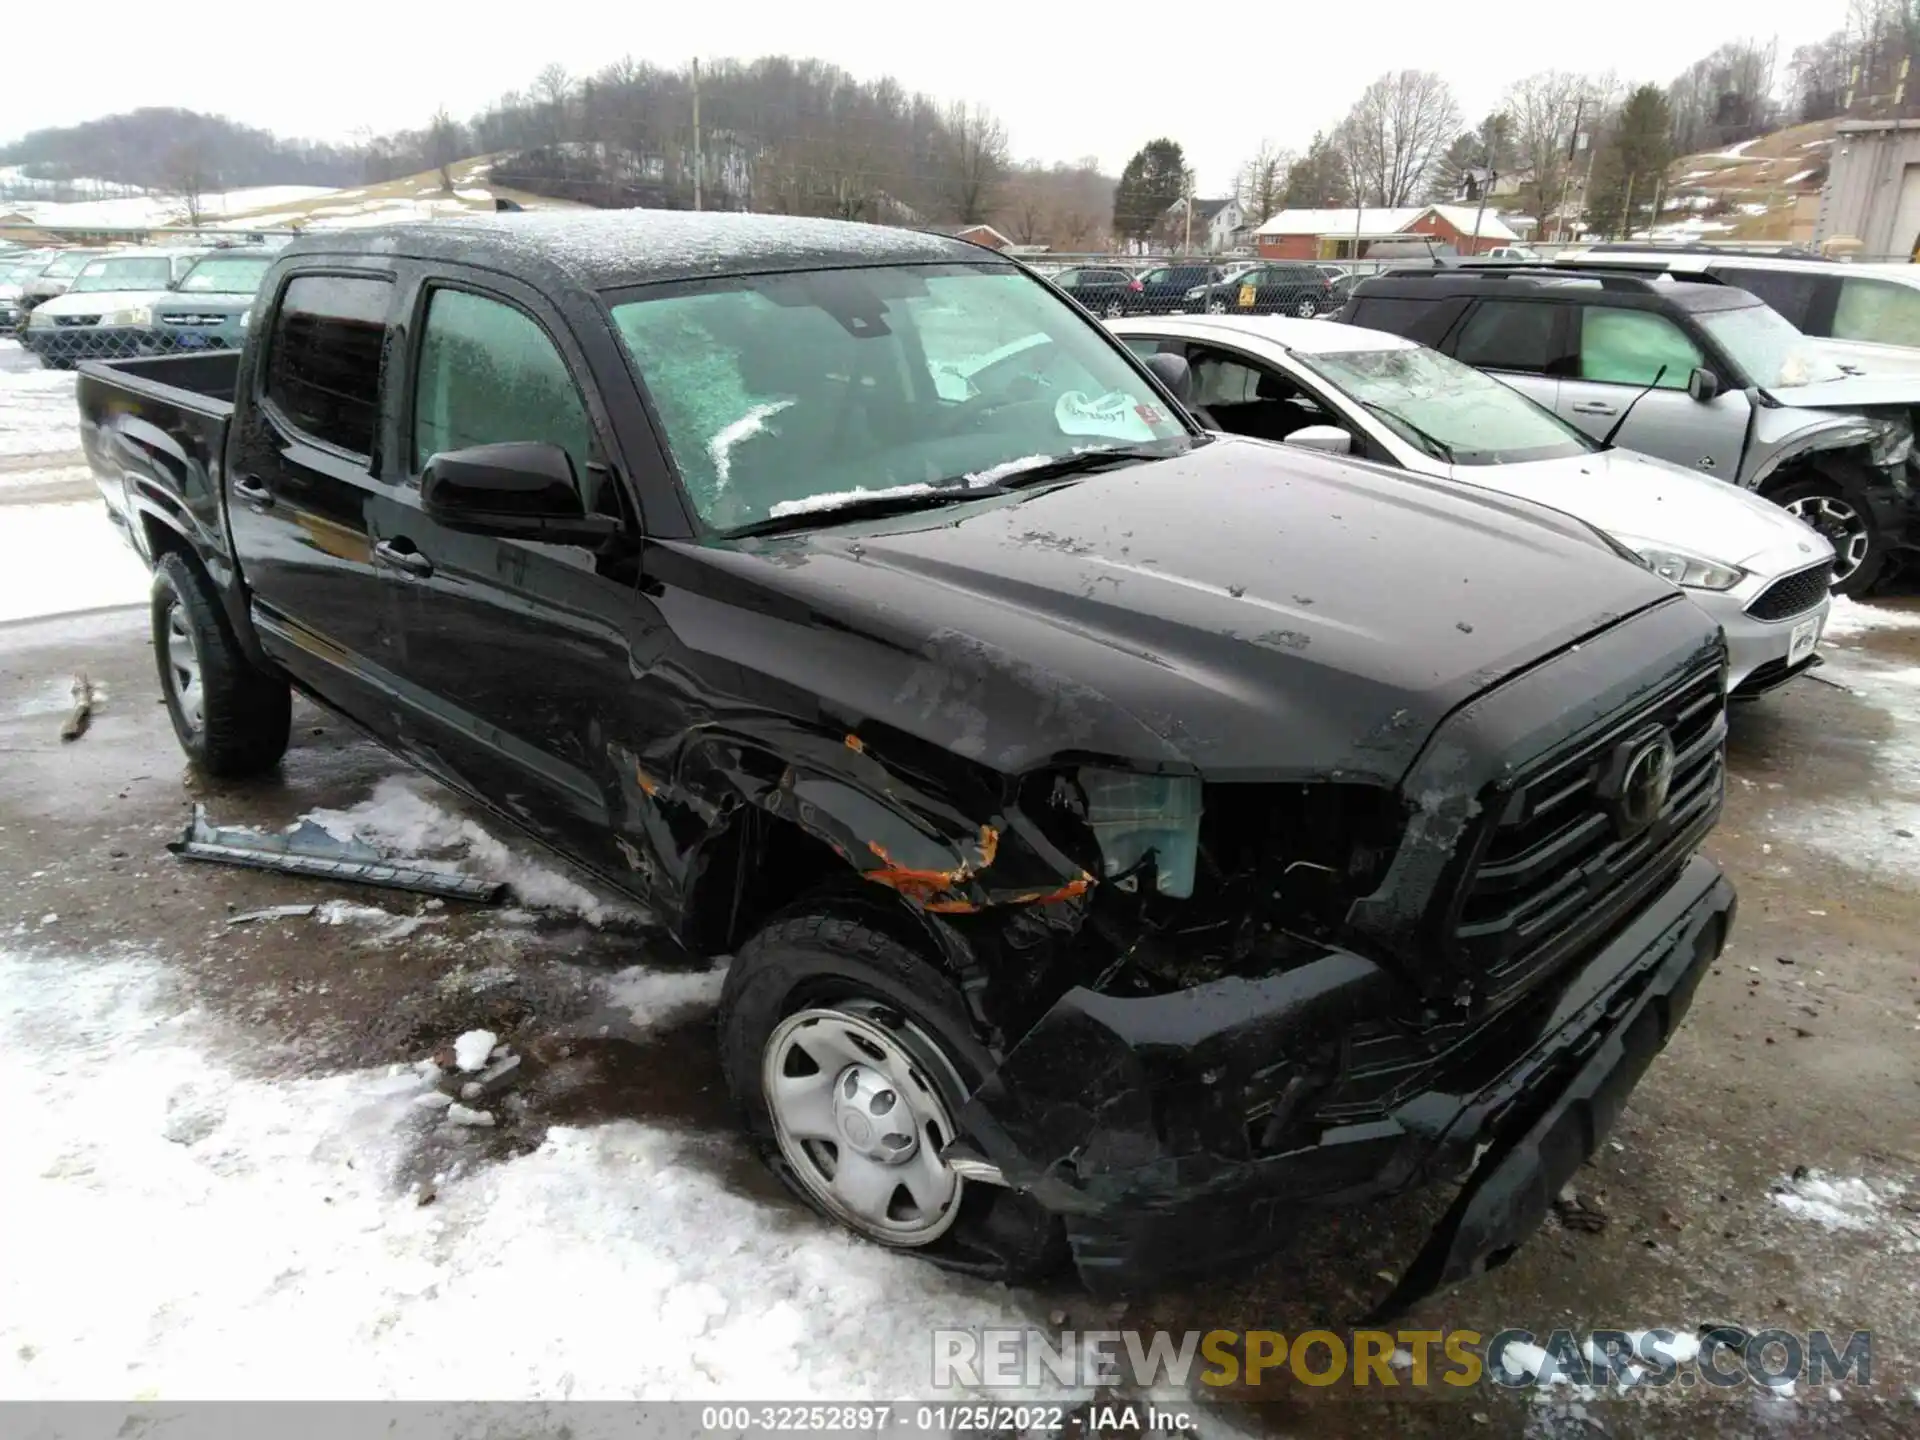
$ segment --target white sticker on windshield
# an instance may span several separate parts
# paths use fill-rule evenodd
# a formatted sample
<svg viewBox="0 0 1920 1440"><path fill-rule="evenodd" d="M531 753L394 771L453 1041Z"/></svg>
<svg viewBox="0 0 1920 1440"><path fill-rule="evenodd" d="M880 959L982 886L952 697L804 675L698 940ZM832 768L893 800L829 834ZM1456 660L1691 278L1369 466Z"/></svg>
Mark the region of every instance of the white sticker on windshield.
<svg viewBox="0 0 1920 1440"><path fill-rule="evenodd" d="M1096 436L1127 441L1152 441L1155 437L1152 427L1137 413L1137 400L1124 392L1112 392L1092 400L1084 392L1074 391L1062 395L1056 405L1056 421L1063 434Z"/></svg>

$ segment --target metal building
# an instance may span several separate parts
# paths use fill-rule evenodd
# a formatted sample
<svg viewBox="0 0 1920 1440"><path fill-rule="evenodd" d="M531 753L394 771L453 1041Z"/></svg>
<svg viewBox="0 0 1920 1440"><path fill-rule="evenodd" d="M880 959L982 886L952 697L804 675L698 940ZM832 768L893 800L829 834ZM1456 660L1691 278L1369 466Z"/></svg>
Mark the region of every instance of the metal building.
<svg viewBox="0 0 1920 1440"><path fill-rule="evenodd" d="M1907 260L1920 248L1920 119L1852 120L1840 124L1832 146L1829 175L1821 195L1815 242L1834 250L1855 252L1860 259Z"/></svg>

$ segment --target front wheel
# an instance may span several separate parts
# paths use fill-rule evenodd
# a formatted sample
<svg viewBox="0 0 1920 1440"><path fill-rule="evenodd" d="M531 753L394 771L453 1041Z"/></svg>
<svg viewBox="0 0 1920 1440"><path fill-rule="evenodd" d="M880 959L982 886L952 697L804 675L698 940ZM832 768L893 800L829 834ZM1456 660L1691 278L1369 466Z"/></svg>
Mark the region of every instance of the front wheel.
<svg viewBox="0 0 1920 1440"><path fill-rule="evenodd" d="M1316 303L1309 297L1298 302L1295 308L1295 314L1298 318L1311 319L1318 313Z"/></svg>
<svg viewBox="0 0 1920 1440"><path fill-rule="evenodd" d="M1029 1198L1006 1188L963 1179L941 1156L956 1133L954 1118L994 1063L973 1034L960 993L940 971L895 938L860 920L825 914L795 914L773 922L742 947L727 976L720 1017L722 1062L730 1091L763 1158L798 1197L824 1216L879 1244L913 1252L954 1268L1009 1281L1034 1278L1057 1266L1064 1250L1058 1223Z"/></svg>
<svg viewBox="0 0 1920 1440"><path fill-rule="evenodd" d="M254 668L233 636L209 582L184 556L170 551L160 557L154 573L151 604L152 632L163 697L178 740L191 762L210 775L242 778L271 770L283 756L290 737L291 693L287 681Z"/></svg>
<svg viewBox="0 0 1920 1440"><path fill-rule="evenodd" d="M1835 552L1832 586L1834 593L1850 597L1866 594L1879 578L1888 558L1887 537L1880 531L1865 500L1834 480L1814 477L1788 486L1768 497L1827 538Z"/></svg>

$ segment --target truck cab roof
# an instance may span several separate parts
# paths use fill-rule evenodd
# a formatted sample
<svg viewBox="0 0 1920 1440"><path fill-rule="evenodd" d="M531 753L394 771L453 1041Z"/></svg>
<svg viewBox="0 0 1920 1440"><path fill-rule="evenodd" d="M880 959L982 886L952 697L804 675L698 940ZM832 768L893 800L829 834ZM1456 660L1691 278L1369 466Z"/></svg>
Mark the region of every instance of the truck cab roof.
<svg viewBox="0 0 1920 1440"><path fill-rule="evenodd" d="M280 252L289 259L310 255L389 255L495 265L537 285L554 283L597 291L718 276L895 264L1006 263L996 252L942 235L844 221L740 213L637 210L485 213L411 224L303 236Z"/></svg>

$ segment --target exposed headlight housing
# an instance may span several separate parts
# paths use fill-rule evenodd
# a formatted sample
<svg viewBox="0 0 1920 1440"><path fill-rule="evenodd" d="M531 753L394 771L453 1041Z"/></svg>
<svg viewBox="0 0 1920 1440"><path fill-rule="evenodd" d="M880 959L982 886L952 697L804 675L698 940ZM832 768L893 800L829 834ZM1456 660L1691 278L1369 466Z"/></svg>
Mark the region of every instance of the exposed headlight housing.
<svg viewBox="0 0 1920 1440"><path fill-rule="evenodd" d="M239 317L239 327L244 330L248 328L250 323L251 308L249 307L242 311Z"/></svg>
<svg viewBox="0 0 1920 1440"><path fill-rule="evenodd" d="M1913 452L1914 435L1911 421L1907 416L1878 416L1868 420L1875 430L1875 438L1870 448L1870 461L1874 466L1888 468L1903 465Z"/></svg>
<svg viewBox="0 0 1920 1440"><path fill-rule="evenodd" d="M1719 592L1731 589L1747 577L1744 570L1683 551L1626 536L1620 538L1649 569L1679 586Z"/></svg>
<svg viewBox="0 0 1920 1440"><path fill-rule="evenodd" d="M30 312L28 323L31 328L49 328L55 323L54 318L42 307L37 307Z"/></svg>
<svg viewBox="0 0 1920 1440"><path fill-rule="evenodd" d="M1202 803L1202 783L1198 777L1149 775L1083 766L1076 775L1087 802L1087 822L1098 844L1104 875L1111 878L1131 870L1152 851L1155 860L1157 892L1180 899L1193 894Z"/></svg>

